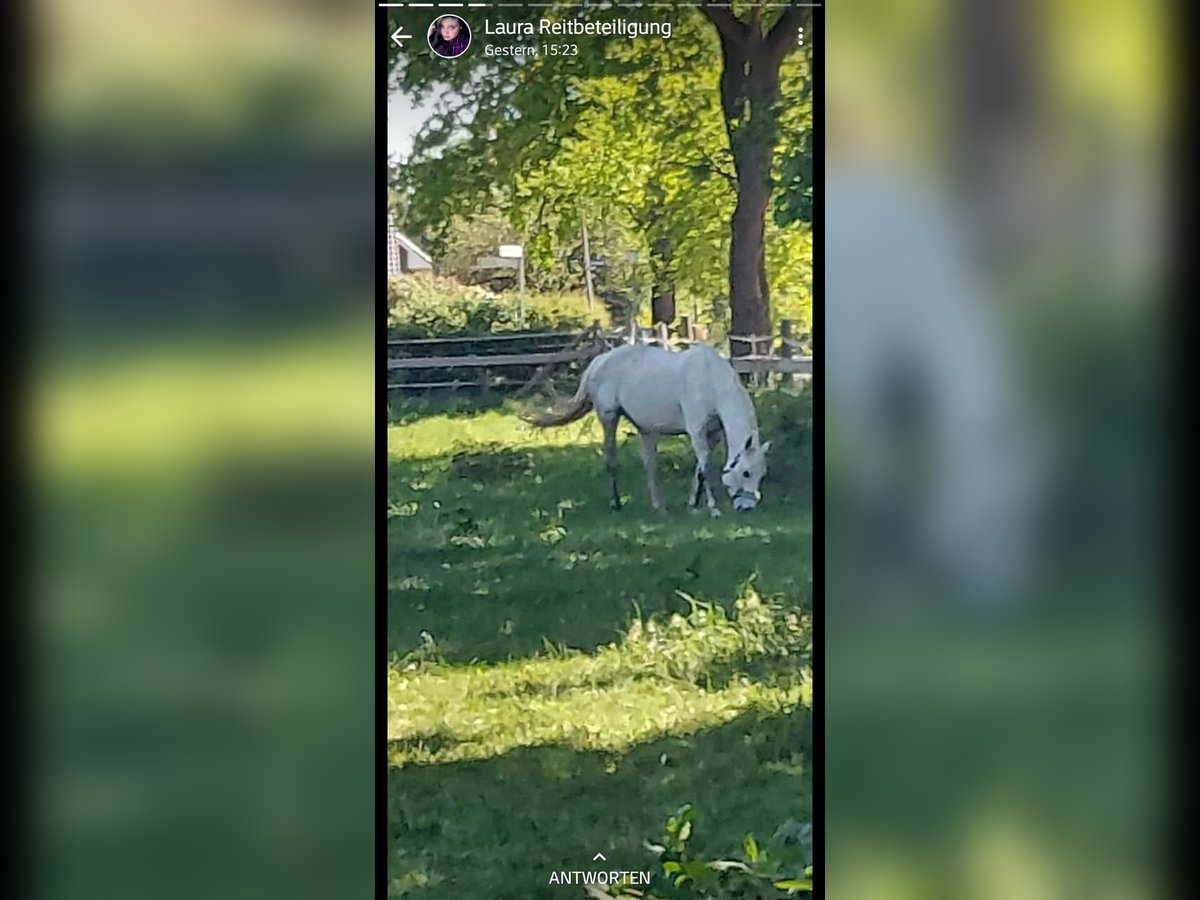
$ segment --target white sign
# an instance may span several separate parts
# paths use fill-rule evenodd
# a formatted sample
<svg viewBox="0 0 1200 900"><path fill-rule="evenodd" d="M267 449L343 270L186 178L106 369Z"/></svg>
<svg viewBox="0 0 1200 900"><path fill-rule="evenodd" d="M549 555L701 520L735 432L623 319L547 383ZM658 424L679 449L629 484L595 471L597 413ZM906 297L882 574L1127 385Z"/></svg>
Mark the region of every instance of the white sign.
<svg viewBox="0 0 1200 900"><path fill-rule="evenodd" d="M499 257L509 259L519 259L523 257L523 245L501 244L498 248L498 253Z"/></svg>

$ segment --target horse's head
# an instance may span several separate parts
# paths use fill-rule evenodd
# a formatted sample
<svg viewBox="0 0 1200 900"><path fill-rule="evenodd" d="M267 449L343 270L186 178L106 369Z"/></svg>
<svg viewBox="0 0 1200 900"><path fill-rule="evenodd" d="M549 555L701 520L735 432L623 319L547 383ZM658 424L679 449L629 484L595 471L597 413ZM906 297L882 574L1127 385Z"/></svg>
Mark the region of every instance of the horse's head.
<svg viewBox="0 0 1200 900"><path fill-rule="evenodd" d="M759 485L766 472L766 454L770 447L770 441L760 444L756 434L750 434L744 445L731 456L722 473L722 480L737 511L748 511L754 509L761 498Z"/></svg>

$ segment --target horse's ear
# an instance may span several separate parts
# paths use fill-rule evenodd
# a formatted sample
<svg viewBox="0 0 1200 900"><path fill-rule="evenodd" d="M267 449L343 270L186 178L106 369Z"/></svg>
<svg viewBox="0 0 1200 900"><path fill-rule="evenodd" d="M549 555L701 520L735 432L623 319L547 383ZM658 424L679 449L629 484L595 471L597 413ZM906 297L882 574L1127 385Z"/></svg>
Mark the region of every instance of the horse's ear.
<svg viewBox="0 0 1200 900"><path fill-rule="evenodd" d="M771 446L771 441L766 441L768 442L763 443L760 449L763 454L764 454L769 450Z"/></svg>
<svg viewBox="0 0 1200 900"><path fill-rule="evenodd" d="M744 448L745 451L750 451L753 447L755 437L752 433L747 439Z"/></svg>

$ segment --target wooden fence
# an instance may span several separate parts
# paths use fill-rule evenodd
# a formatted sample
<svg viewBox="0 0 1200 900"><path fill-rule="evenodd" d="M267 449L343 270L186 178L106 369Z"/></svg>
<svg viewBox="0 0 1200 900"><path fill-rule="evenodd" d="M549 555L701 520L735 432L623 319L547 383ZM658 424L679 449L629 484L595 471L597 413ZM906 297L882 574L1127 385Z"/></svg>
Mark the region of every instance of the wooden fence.
<svg viewBox="0 0 1200 900"><path fill-rule="evenodd" d="M388 340L388 375L398 374L403 380L389 382L388 390L411 390L477 388L481 391L518 387L521 394L531 392L561 367L588 359L611 346L597 322L581 332L543 332L394 340ZM436 377L433 381L414 373L430 373Z"/></svg>
<svg viewBox="0 0 1200 900"><path fill-rule="evenodd" d="M587 360L608 349L626 343L642 343L676 349L707 342L685 316L673 333L663 323L652 329L632 327L615 331L604 331L597 322L581 332L544 332L388 340L388 375L397 374L403 380L389 381L388 390L418 390L476 388L482 392L516 387L518 397L532 393L558 370ZM752 352L729 358L734 369L759 385L775 374L785 382L812 377L813 361L805 341L793 337L793 324L785 319L778 335L731 335L728 342L750 347ZM426 374L434 376L433 380L425 380Z"/></svg>
<svg viewBox="0 0 1200 900"><path fill-rule="evenodd" d="M805 340L794 338L794 324L789 320L782 320L779 335L729 335L727 344L749 346L751 352L730 356L728 352L724 353L735 370L741 374L749 375L761 385L770 375L780 375L783 381L790 382L797 376L803 379L812 378L813 359ZM644 343L672 348L687 347L703 341L685 315L674 334L662 323L651 329L639 329L638 339Z"/></svg>

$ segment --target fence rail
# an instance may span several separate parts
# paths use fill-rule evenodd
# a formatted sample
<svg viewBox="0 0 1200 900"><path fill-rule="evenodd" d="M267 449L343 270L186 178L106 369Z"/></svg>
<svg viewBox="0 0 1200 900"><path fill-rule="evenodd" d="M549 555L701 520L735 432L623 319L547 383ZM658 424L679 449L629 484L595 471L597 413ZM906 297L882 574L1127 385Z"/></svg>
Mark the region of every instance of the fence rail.
<svg viewBox="0 0 1200 900"><path fill-rule="evenodd" d="M685 316L677 332L672 335L662 323L656 329L628 328L605 332L597 322L581 332L544 332L388 340L389 352L408 348L417 351L456 344L495 343L501 351L504 343L521 340L539 342L542 346L524 352L472 353L453 355L407 355L390 357L385 364L389 372L445 371L451 380L429 381L405 381L387 384L389 390L453 389L474 387L485 391L493 387L520 385L519 394L525 394L539 386L560 366L584 361L612 347L627 343L641 343L675 349L706 343ZM771 375L778 375L786 383L796 378L809 379L813 374L813 356L798 354L807 348L806 342L792 337L792 322L784 320L779 335L730 335L729 342L752 346L753 352L728 358L737 373L749 376L760 384ZM498 377L492 374L495 369L517 369L537 367L530 377ZM477 377L464 379L456 377L462 370L477 370Z"/></svg>
<svg viewBox="0 0 1200 900"><path fill-rule="evenodd" d="M589 355L587 350L565 350L553 352L510 354L474 355L447 357L413 357L398 359L388 359L387 364L388 370L407 370L469 368L539 365L574 361L582 359Z"/></svg>
<svg viewBox="0 0 1200 900"><path fill-rule="evenodd" d="M734 357L729 360L735 371L742 374L769 375L767 374L798 375L805 378L811 378L813 371L813 357L787 358L759 356L761 357Z"/></svg>
<svg viewBox="0 0 1200 900"><path fill-rule="evenodd" d="M536 332L505 334L492 334L473 336L443 337L403 339L388 340L386 344L390 347L397 347L421 345L529 340L550 338L557 339L576 337L586 332L545 331L547 332Z"/></svg>

